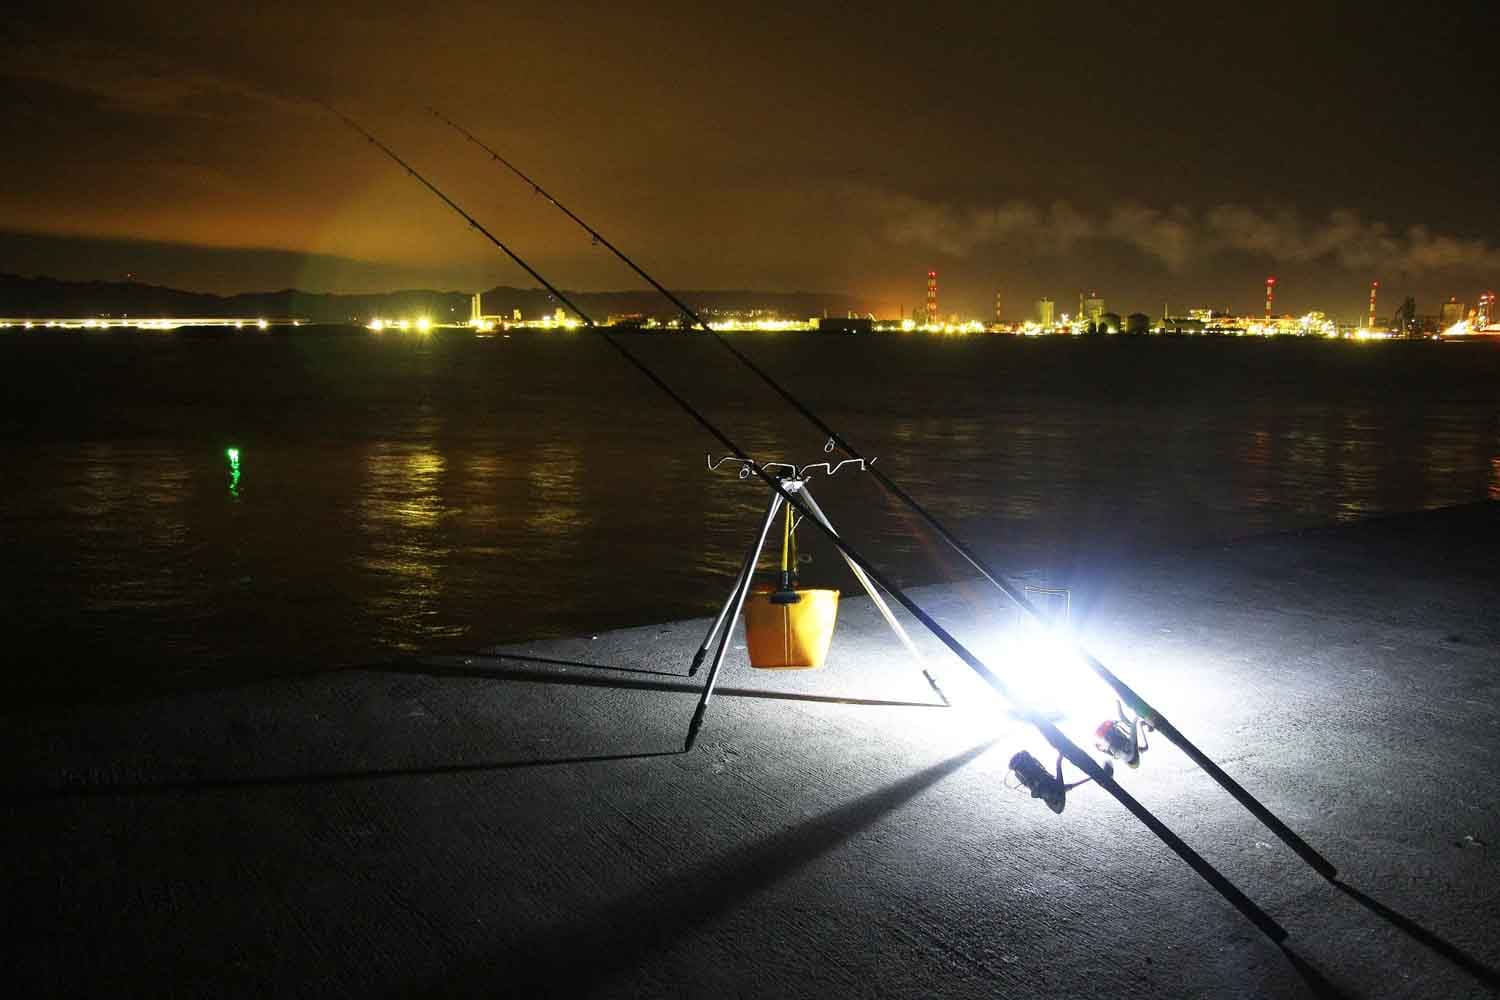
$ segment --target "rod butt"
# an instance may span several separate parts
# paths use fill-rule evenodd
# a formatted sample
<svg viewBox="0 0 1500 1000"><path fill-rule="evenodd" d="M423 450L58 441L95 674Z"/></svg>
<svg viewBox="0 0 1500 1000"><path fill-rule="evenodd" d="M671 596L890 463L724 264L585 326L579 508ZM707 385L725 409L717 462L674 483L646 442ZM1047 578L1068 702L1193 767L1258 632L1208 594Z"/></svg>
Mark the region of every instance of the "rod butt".
<svg viewBox="0 0 1500 1000"><path fill-rule="evenodd" d="M690 752L694 746L699 732L702 726L705 712L705 706L700 705L695 712L690 723L684 745L684 752Z"/></svg>

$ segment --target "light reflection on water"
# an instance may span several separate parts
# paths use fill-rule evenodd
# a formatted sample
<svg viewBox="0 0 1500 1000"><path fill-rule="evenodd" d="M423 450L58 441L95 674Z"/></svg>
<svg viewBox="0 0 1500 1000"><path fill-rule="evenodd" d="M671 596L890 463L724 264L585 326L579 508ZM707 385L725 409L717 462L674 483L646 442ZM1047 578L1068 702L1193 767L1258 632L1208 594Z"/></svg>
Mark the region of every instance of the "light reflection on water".
<svg viewBox="0 0 1500 1000"><path fill-rule="evenodd" d="M463 533L473 539L471 549L477 554L493 556L502 553L497 536L504 518L508 516L511 508L502 494L502 484L508 473L508 466L504 456L493 452L471 452L463 456L461 465L463 479L468 485L466 501L452 512L459 521Z"/></svg>
<svg viewBox="0 0 1500 1000"><path fill-rule="evenodd" d="M12 404L0 417L0 455L7 477L0 514L15 599L5 603L0 622L23 655L8 681L23 690L45 669L60 690L129 682L131 676L208 678L350 662L415 650L461 649L545 634L570 634L710 612L723 597L767 502L760 484L704 469L703 455L724 450L584 337L395 344L348 338L189 343L167 339L0 340L0 378ZM1500 351L1458 353L1444 347L1213 343L1022 343L990 337L960 343L791 336L745 339L744 346L998 566L1054 569L1176 545L1500 496L1500 432L1492 402ZM755 456L821 461L823 440L701 340L661 337L632 342ZM815 484L819 502L842 530L899 582L925 582L962 576L942 547L867 478L848 473ZM852 587L834 552L807 533L808 581ZM242 479L231 493L224 449L240 448ZM64 670L42 653L66 646L81 652Z"/></svg>
<svg viewBox="0 0 1500 1000"><path fill-rule="evenodd" d="M428 446L379 441L366 452L366 478L359 496L360 528L367 537L366 549L359 559L359 567L376 579L365 590L364 611L385 646L404 652L416 651L422 639L440 638L443 632L426 629L425 622L436 614L443 598L444 568L450 552L438 529L446 511L442 487L445 457Z"/></svg>
<svg viewBox="0 0 1500 1000"><path fill-rule="evenodd" d="M1343 421L1342 444L1338 453L1338 473L1340 490L1342 494L1337 517L1341 521L1355 520L1379 510L1380 448L1380 427L1372 423L1369 411L1357 410L1346 414Z"/></svg>
<svg viewBox="0 0 1500 1000"><path fill-rule="evenodd" d="M527 477L532 489L532 497L525 520L528 530L566 548L578 540L583 532L592 522L583 487L584 476L578 447L570 443L553 441L543 445L529 463Z"/></svg>

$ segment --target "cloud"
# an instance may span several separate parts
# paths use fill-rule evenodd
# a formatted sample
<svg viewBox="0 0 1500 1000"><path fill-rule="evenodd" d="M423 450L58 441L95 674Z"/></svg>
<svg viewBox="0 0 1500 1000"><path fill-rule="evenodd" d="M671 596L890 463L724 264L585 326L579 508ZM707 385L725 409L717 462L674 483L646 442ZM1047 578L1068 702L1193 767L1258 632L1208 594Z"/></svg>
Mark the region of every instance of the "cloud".
<svg viewBox="0 0 1500 1000"><path fill-rule="evenodd" d="M1434 234L1419 224L1399 233L1383 222L1365 220L1355 212L1339 209L1320 219L1308 219L1291 210L1267 211L1236 204L1219 205L1198 214L1180 205L1166 210L1130 202L1099 212L1086 212L1063 200L1044 208L1016 199L991 208L967 207L883 191L862 191L855 196L862 210L873 213L886 240L962 258L986 247L1024 240L1027 246L1044 254L1063 255L1084 242L1098 240L1130 246L1174 272L1189 270L1196 261L1232 252L1264 257L1273 263L1331 263L1350 271L1386 270L1416 274L1443 272L1500 270L1500 250L1481 240Z"/></svg>
<svg viewBox="0 0 1500 1000"><path fill-rule="evenodd" d="M964 210L948 205L890 192L870 191L857 196L859 200L873 202L870 206L883 224L884 235L891 242L921 246L954 256L965 256L984 244L1003 241L1015 235L1036 231L1043 221L1040 212L1022 202L1010 202L993 208Z"/></svg>
<svg viewBox="0 0 1500 1000"><path fill-rule="evenodd" d="M0 75L42 82L94 98L104 109L141 115L204 118L275 105L289 105L285 99L218 73L192 69L145 53L83 40L28 45L9 54L0 69Z"/></svg>

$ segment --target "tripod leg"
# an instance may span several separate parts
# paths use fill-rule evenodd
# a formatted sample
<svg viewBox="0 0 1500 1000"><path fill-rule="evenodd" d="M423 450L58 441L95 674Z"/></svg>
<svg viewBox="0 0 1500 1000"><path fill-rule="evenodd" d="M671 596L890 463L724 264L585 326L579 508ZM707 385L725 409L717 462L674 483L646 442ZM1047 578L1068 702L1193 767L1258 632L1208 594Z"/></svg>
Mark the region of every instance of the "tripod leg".
<svg viewBox="0 0 1500 1000"><path fill-rule="evenodd" d="M703 721L729 642L749 591L754 572L771 526L784 501L780 493L774 493L759 532L748 553L739 578L722 615L723 624L704 688L690 723L684 746L684 752L692 750Z"/></svg>
<svg viewBox="0 0 1500 1000"><path fill-rule="evenodd" d="M696 653L688 671L687 677L694 677L700 668L716 635L728 616L733 605L740 580L748 579L753 577L761 546L754 546L747 554L734 587L723 605ZM778 496L773 496L773 509L767 518L774 516L774 508L784 501Z"/></svg>
<svg viewBox="0 0 1500 1000"><path fill-rule="evenodd" d="M863 569L845 554L841 553L845 561L884 619L914 659L927 682L945 706L951 704L928 669L924 658ZM836 532L805 486L799 493L810 514L832 534L836 536Z"/></svg>

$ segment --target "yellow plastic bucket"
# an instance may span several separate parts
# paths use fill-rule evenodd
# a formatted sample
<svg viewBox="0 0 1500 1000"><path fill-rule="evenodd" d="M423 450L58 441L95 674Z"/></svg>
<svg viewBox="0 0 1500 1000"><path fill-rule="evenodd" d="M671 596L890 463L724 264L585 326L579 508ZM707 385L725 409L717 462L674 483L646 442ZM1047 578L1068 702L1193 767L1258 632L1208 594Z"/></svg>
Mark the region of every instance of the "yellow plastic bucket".
<svg viewBox="0 0 1500 1000"><path fill-rule="evenodd" d="M840 591L827 589L798 589L799 601L791 604L773 604L770 600L770 586L760 585L747 597L744 609L747 645L751 667L758 669L815 669L823 666L834 629Z"/></svg>

